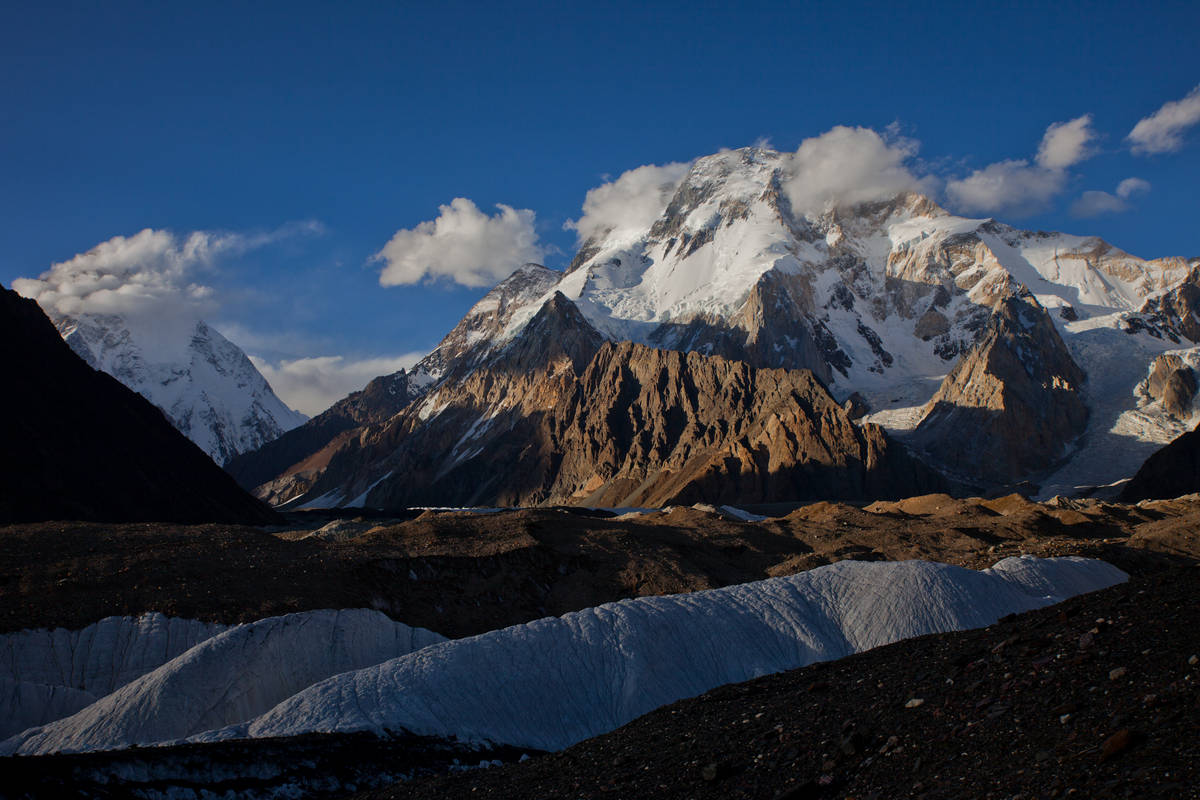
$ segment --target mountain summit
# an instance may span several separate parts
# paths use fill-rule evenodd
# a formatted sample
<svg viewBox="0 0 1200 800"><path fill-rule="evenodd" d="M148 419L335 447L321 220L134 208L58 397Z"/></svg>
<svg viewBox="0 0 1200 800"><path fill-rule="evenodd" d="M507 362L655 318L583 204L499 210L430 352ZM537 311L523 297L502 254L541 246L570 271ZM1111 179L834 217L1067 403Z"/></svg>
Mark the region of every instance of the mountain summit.
<svg viewBox="0 0 1200 800"><path fill-rule="evenodd" d="M56 318L56 326L69 346L93 368L106 372L162 409L174 426L221 465L240 453L254 450L306 421L307 417L283 404L243 351L202 320L167 331L144 330L119 314L85 314L78 316Z"/></svg>
<svg viewBox="0 0 1200 800"><path fill-rule="evenodd" d="M578 380L597 349L589 342L623 342L745 363L755 369L809 370L817 387L907 444L929 464L976 490L1039 484L1043 492L1073 492L1127 478L1150 452L1182 431L1193 411L1169 413L1135 393L1157 355L1190 344L1188 302L1198 293L1186 287L1200 280L1200 259L1140 259L1093 237L1019 230L993 220L957 217L917 192L816 211L803 210L788 154L748 147L703 158L693 164L657 217L636 225L594 228L564 274L527 264L476 304L438 347L406 376L415 409L401 411L383 434L364 428L353 455L332 456L319 479L311 471L304 485L325 487L318 497L295 483L273 484L273 501L334 503L399 501L417 496L384 489L408 476L391 457L431 426L446 427L450 412L459 421L429 445L447 448L424 453L434 478L495 453L471 443L495 436L501 413L542 413L569 393L550 392L530 375L547 364L562 381ZM547 337L575 348L568 365L547 349ZM573 464L565 439L552 439L554 457ZM513 442L530 430L508 421ZM593 396L572 401L582 415Z"/></svg>

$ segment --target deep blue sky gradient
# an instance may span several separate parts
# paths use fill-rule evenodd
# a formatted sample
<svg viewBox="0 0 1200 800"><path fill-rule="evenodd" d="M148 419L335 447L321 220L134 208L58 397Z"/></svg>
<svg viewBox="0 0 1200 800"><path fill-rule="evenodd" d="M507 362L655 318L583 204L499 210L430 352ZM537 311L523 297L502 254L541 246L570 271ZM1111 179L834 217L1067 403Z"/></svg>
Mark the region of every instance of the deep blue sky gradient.
<svg viewBox="0 0 1200 800"><path fill-rule="evenodd" d="M1132 156L1121 140L1137 121L1200 83L1195 54L1200 11L1198 3L989 3L953 3L322 3L6 3L0 15L0 283L31 275L115 235L143 229L265 231L295 220L319 220L328 232L226 261L210 280L232 296L223 316L262 333L291 337L267 355L383 355L430 348L482 291L443 286L381 288L372 256L395 232L436 216L438 205L463 195L490 212L495 202L536 210L540 235L560 251L546 260L555 267L569 260L575 236L561 226L578 213L587 189L640 164L685 160L766 137L782 150L840 124L882 128L893 122L921 144L921 156L941 172L960 175L999 159L1031 158L1047 125L1091 112L1105 139L1050 212L1014 224L1098 235L1140 256L1200 255L1200 133L1193 130L1183 151L1149 158ZM1083 189L1106 190L1130 175L1149 179L1154 189L1125 214L1072 220L1066 209Z"/></svg>

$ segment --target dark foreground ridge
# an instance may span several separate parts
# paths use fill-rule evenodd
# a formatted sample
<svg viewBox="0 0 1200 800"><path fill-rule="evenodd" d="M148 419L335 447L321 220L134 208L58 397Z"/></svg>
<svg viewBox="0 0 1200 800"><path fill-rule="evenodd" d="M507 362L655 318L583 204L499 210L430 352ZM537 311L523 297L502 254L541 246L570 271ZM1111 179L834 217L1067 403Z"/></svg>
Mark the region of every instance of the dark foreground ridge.
<svg viewBox="0 0 1200 800"><path fill-rule="evenodd" d="M1197 798L1200 790L1200 568L1191 564L1174 567L1050 608L1007 618L991 628L912 639L843 659L730 686L655 711L618 730L557 753L506 766L402 784L359 796L360 800L447 798L742 798L880 800L887 798Z"/></svg>
<svg viewBox="0 0 1200 800"><path fill-rule="evenodd" d="M270 509L241 490L203 451L177 431L158 408L107 374L92 369L69 348L36 303L0 286L0 358L5 370L5 388L0 394L0 438L4 456L0 463L0 523L63 519L127 522L152 520L187 523L210 522L264 524L278 519Z"/></svg>

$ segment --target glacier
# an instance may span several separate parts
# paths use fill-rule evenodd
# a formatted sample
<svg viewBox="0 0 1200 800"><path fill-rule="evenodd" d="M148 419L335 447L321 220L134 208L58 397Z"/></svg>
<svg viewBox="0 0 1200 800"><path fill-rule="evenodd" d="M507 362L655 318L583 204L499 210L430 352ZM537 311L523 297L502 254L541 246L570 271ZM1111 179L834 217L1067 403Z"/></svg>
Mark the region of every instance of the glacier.
<svg viewBox="0 0 1200 800"><path fill-rule="evenodd" d="M123 686L71 716L27 731L0 744L0 754L58 752L119 748L170 741L254 717L288 697L325 678L374 664L445 640L437 633L396 622L374 609L297 612L227 629Z"/></svg>
<svg viewBox="0 0 1200 800"><path fill-rule="evenodd" d="M555 750L612 730L655 708L720 686L848 655L913 636L982 627L1008 614L1028 611L1125 581L1128 575L1103 561L1074 557L1040 559L1024 555L978 571L932 562L840 562L799 574L689 594L630 599L452 641L426 630L410 628L374 610L316 611L275 617L221 632L68 717L24 731L0 744L0 755L111 750L140 745L282 737L313 733L408 733L468 743Z"/></svg>
<svg viewBox="0 0 1200 800"><path fill-rule="evenodd" d="M156 611L136 617L108 617L76 631L62 629L35 629L0 635L0 737L7 737L23 730L73 713L134 680L226 629L226 625L169 617Z"/></svg>
<svg viewBox="0 0 1200 800"><path fill-rule="evenodd" d="M288 736L316 732L408 733L480 743L557 750L616 728L660 706L728 684L841 657L914 636L987 626L1008 614L1032 610L1125 581L1129 576L1105 562L1075 557L1044 559L1008 558L981 572L934 562L840 562L795 575L683 595L635 598L432 646L403 657L316 684L249 722L195 737L195 741Z"/></svg>

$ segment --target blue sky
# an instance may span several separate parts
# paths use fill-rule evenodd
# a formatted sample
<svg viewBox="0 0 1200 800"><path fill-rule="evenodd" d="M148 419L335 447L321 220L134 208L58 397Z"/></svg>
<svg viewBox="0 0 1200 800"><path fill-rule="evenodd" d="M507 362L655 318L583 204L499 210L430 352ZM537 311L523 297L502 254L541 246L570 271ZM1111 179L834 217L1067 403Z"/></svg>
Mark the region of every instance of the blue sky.
<svg viewBox="0 0 1200 800"><path fill-rule="evenodd" d="M1171 150L1137 155L1126 137L1138 122L1200 86L1194 51L1200 3L1054 4L941 3L916 4L682 3L44 3L0 10L0 248L0 283L34 276L102 242L149 228L173 232L181 242L195 231L238 237L188 278L213 290L205 313L245 348L273 363L302 357L393 358L431 348L484 290L444 280L383 287L375 254L398 232L439 216L439 206L463 196L491 215L499 204L534 212L531 222L549 267L565 265L576 237L562 225L579 217L586 191L640 165L682 161L763 139L789 150L839 124L895 131L921 145L910 167L953 182L997 162L1034 159L1048 126L1090 116L1085 157L1062 170L1058 188L1033 214L992 213L1019 226L1099 235L1138 256L1200 255L1200 126L1179 128ZM1114 197L1120 182L1133 176L1150 184L1114 204L1126 209L1080 219L1070 212L1086 190Z"/></svg>

